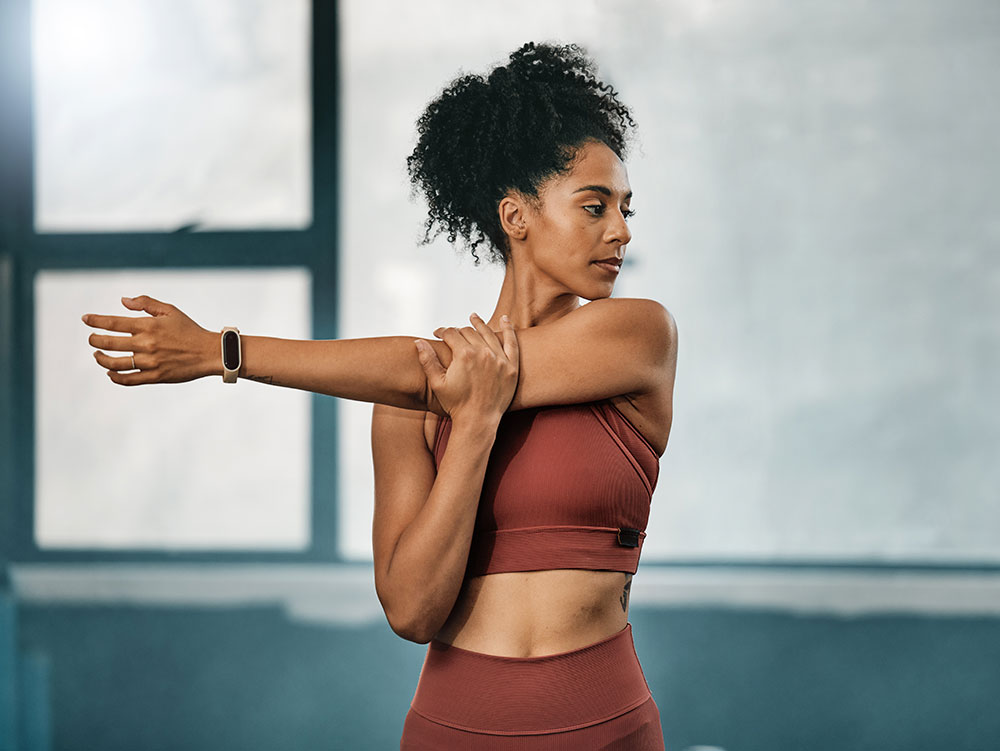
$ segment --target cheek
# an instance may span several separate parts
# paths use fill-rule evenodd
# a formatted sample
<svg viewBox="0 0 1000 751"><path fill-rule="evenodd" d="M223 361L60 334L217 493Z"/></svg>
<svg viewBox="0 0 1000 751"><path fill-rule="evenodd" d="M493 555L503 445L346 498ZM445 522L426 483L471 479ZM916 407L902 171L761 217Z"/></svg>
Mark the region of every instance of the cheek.
<svg viewBox="0 0 1000 751"><path fill-rule="evenodd" d="M556 200L535 216L544 232L563 233L577 231L586 224L587 213L577 206L568 205Z"/></svg>
<svg viewBox="0 0 1000 751"><path fill-rule="evenodd" d="M588 222L586 217L581 217L572 214L549 219L546 225L547 236L554 244L558 244L569 250L579 249L580 243L591 235L592 222Z"/></svg>

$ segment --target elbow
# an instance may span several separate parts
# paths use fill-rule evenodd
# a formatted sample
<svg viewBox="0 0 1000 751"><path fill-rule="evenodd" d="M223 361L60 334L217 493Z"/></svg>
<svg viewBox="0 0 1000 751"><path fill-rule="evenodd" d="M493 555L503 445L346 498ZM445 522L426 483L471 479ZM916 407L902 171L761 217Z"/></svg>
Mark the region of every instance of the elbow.
<svg viewBox="0 0 1000 751"><path fill-rule="evenodd" d="M424 645L422 644L427 644L433 639L433 634L416 632L412 633L407 632L407 635L401 635L403 638L414 643Z"/></svg>
<svg viewBox="0 0 1000 751"><path fill-rule="evenodd" d="M434 634L430 629L416 621L402 621L390 618L387 613L387 619L392 630L396 635L406 640L419 644L426 644L430 642Z"/></svg>
<svg viewBox="0 0 1000 751"><path fill-rule="evenodd" d="M404 589L400 589L401 583L397 582L390 586L386 577L376 577L376 594L390 627L394 633L405 640L420 644L428 644L444 625L451 611L452 603L446 608L442 602L416 596L411 585L403 585ZM405 596L403 592L408 592L410 596Z"/></svg>
<svg viewBox="0 0 1000 751"><path fill-rule="evenodd" d="M395 608L388 607L386 602L379 597L387 621L392 631L398 636L408 641L420 644L426 644L431 640L436 632L425 619L411 613Z"/></svg>

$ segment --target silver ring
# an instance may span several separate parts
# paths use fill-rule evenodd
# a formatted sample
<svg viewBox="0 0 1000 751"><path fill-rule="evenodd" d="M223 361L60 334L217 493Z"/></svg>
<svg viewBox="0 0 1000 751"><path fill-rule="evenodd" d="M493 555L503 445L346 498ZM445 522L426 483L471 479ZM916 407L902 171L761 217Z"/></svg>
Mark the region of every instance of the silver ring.
<svg viewBox="0 0 1000 751"><path fill-rule="evenodd" d="M134 358L134 354L132 355L131 356L131 367L132 371L137 369Z"/></svg>

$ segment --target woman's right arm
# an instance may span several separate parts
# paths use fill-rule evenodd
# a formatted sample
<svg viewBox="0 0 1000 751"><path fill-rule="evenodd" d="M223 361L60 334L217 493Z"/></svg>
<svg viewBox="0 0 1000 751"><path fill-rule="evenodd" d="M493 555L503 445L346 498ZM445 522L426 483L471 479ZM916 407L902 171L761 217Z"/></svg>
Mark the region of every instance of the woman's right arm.
<svg viewBox="0 0 1000 751"><path fill-rule="evenodd" d="M437 470L424 438L424 412L377 404L373 410L372 443L375 478L375 504L373 518L373 549L376 590L391 627L400 637L426 644L445 623L456 602L463 581L486 468L501 417L509 405L517 383L519 354L516 336L508 321L503 322L502 340L477 317L472 318L473 329L454 342L453 357L447 370L439 369L427 348L419 356L435 395L453 421L448 445Z"/></svg>
<svg viewBox="0 0 1000 751"><path fill-rule="evenodd" d="M435 471L433 456L428 449L423 432L424 413L383 405L374 405L372 421L372 446L375 486L372 538L376 593L394 633L413 642L426 643L442 628L458 597L464 577L486 467L497 429L491 422L455 424L439 468Z"/></svg>
<svg viewBox="0 0 1000 751"><path fill-rule="evenodd" d="M676 365L677 329L670 312L652 300L598 299L555 321L522 329L519 335L521 356L519 381L509 408L518 409L595 401L621 395L642 396L654 394L663 405L660 423L667 424ZM304 341L245 336L241 377L339 397L445 414L426 375L433 370L418 362L412 336L314 341ZM91 334L90 343L99 349L134 353L138 372L129 372L130 357L94 354L113 382L125 385L185 381L222 372L219 334L202 328L175 307L144 296L122 301L129 309L147 311L151 317L83 316L91 327L130 334L126 336ZM449 368L454 346L470 329L448 328L435 331L444 341L430 341L433 369Z"/></svg>
<svg viewBox="0 0 1000 751"><path fill-rule="evenodd" d="M403 336L313 341L242 335L242 360L240 378L349 399L444 413L439 403L431 395L428 380L414 347L414 338ZM94 357L114 383L129 386L156 383L180 383L223 373L220 334L203 328L176 307L147 296L121 299L127 309L149 313L148 317L113 316L89 314L82 317L88 326L117 334L91 333L89 343L98 349ZM447 367L452 355L447 346L438 341L438 355ZM134 366L132 356L115 353L134 353Z"/></svg>

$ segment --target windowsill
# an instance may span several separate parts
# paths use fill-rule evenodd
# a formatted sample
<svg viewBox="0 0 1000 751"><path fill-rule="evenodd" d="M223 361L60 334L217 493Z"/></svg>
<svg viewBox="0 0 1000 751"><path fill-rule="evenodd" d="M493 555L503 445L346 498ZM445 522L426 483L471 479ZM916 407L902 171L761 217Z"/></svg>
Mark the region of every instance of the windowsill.
<svg viewBox="0 0 1000 751"><path fill-rule="evenodd" d="M293 620L346 625L365 625L385 618L375 592L372 565L362 562L355 564L323 565L293 564L202 565L184 564L20 564L9 567L10 584L19 601L29 605L97 605L203 608L224 608L273 605L283 607ZM838 616L897 614L944 616L1000 616L1000 572L808 569L719 567L697 568L643 564L631 589L631 605L637 609L724 608Z"/></svg>

